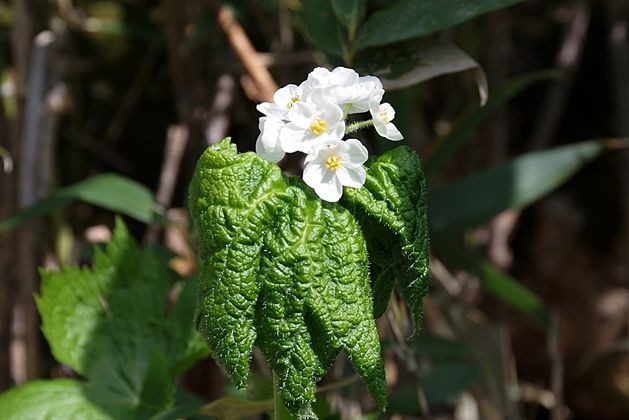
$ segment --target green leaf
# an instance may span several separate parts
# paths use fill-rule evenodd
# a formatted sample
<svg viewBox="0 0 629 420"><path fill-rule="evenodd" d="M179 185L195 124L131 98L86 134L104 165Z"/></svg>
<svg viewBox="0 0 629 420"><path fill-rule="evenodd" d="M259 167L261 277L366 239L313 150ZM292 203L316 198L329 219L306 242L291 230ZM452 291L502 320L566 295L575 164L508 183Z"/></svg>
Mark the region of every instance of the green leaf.
<svg viewBox="0 0 629 420"><path fill-rule="evenodd" d="M451 361L434 366L428 373L422 375L421 382L427 401L430 405L445 404L452 398L462 391L471 386L482 378L482 372L479 366L476 362L468 361Z"/></svg>
<svg viewBox="0 0 629 420"><path fill-rule="evenodd" d="M175 401L172 407L151 417L151 420L169 420L185 418L192 420L202 418L207 418L200 412L205 403L203 400L185 390L179 388L176 390L175 397Z"/></svg>
<svg viewBox="0 0 629 420"><path fill-rule="evenodd" d="M350 39L353 39L356 33L358 26L364 18L366 11L366 0L331 0L332 9L338 21L348 28L348 35Z"/></svg>
<svg viewBox="0 0 629 420"><path fill-rule="evenodd" d="M151 191L136 181L114 174L101 174L86 179L70 186L59 189L47 197L39 200L0 223L0 233L10 230L26 222L51 212L72 202L78 200L104 208L111 211L126 215L146 223L154 221L159 217L156 213L157 205Z"/></svg>
<svg viewBox="0 0 629 420"><path fill-rule="evenodd" d="M478 276L481 281L483 291L543 325L547 324L549 317L549 313L545 304L537 295L508 274L475 255L453 239L445 237L438 237L434 242L434 246L450 265L464 269Z"/></svg>
<svg viewBox="0 0 629 420"><path fill-rule="evenodd" d="M366 181L363 188L359 189L346 188L344 198L344 205L359 219L367 240L372 267L372 279L374 291L374 306L375 316L380 316L386 308L390 293L395 284L411 310L415 326L414 333L418 332L421 325L423 298L427 291L429 283L428 271L429 255L429 244L427 218L427 194L426 181L422 171L420 162L415 152L408 147L402 146L387 152L376 159L368 163Z"/></svg>
<svg viewBox="0 0 629 420"><path fill-rule="evenodd" d="M406 42L380 48L368 50L358 57L357 65L361 72L377 75L381 80L386 91L405 88L442 75L466 71L473 71L476 77L482 104L487 100L487 82L485 74L477 62L457 46L447 41L434 41L428 42L423 41L419 42Z"/></svg>
<svg viewBox="0 0 629 420"><path fill-rule="evenodd" d="M449 133L435 141L429 151L425 161L425 171L429 174L437 171L446 163L447 163L456 152L468 139L474 135L481 124L490 113L497 108L521 93L532 84L538 82L558 77L558 73L554 71L541 71L522 76L512 80L500 89L495 91L484 106L480 106L476 105L469 110L455 123L454 127Z"/></svg>
<svg viewBox="0 0 629 420"><path fill-rule="evenodd" d="M315 384L341 349L345 352L365 381L374 397L383 408L386 403L386 387L379 340L373 317L366 245L360 227L351 214L338 204L323 202L298 178L284 178L279 167L251 153L239 154L228 138L207 149L199 161L190 189L190 211L199 232L202 262L197 325L215 357L226 369L240 388L245 386L253 344L258 344L278 377L283 401L292 413L301 417L311 414L311 403L315 397Z"/></svg>
<svg viewBox="0 0 629 420"><path fill-rule="evenodd" d="M508 274L494 267L489 262L478 259L474 262L473 271L476 272L481 280L483 290L490 295L500 300L515 309L531 317L544 325L548 323L549 314L545 304L537 295Z"/></svg>
<svg viewBox="0 0 629 420"><path fill-rule="evenodd" d="M244 417L260 415L273 411L274 405L274 400L254 401L229 397L225 397L216 400L202 407L201 412L206 415L219 418L223 420L235 420Z"/></svg>
<svg viewBox="0 0 629 420"><path fill-rule="evenodd" d="M343 56L345 47L344 47L342 27L336 18L330 0L303 0L303 6L302 13L304 28L307 36L317 48L327 53L338 56Z"/></svg>
<svg viewBox="0 0 629 420"><path fill-rule="evenodd" d="M449 184L437 190L431 195L430 206L430 224L433 233L440 235L480 225L505 210L521 208L537 200L560 185L586 164L606 150L605 141L596 140L572 144L542 151L528 153L512 160L492 167Z"/></svg>
<svg viewBox="0 0 629 420"><path fill-rule="evenodd" d="M74 379L58 379L56 380L36 380L14 388L0 395L0 419L13 420L52 419L84 419L99 420L113 418L106 414L93 402L88 398L86 385Z"/></svg>
<svg viewBox="0 0 629 420"><path fill-rule="evenodd" d="M94 401L99 401L104 409L116 404L126 407L123 413L144 418L172 406L174 391L173 376L207 353L194 329L192 300L194 295L194 281L189 282L180 295L181 299L168 316L165 312L167 297L175 279L167 264L168 256L162 249L150 247L140 249L131 238L123 223L118 219L113 238L106 250L96 249L93 268L69 267L59 272L42 272L41 296L35 297L42 320L42 330L48 341L55 358L89 379ZM108 390L111 394L104 403L103 390Z"/></svg>
<svg viewBox="0 0 629 420"><path fill-rule="evenodd" d="M427 35L473 18L479 15L517 3L522 0L444 0L438 1L420 0L406 0L388 8L376 12L369 16L359 31L355 45L358 50L368 47L386 45L401 41Z"/></svg>

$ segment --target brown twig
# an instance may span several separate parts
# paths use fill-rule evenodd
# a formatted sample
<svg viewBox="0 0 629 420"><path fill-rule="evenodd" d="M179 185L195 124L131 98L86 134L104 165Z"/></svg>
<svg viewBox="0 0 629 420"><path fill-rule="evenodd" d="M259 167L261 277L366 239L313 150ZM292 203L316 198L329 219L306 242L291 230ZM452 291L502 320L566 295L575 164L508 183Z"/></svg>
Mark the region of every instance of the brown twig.
<svg viewBox="0 0 629 420"><path fill-rule="evenodd" d="M210 1L210 4L216 12L219 25L225 34L230 45L244 66L256 89L255 93L250 93L256 97L250 99L264 101L270 101L277 89L277 85L267 68L263 64L242 26L236 21L230 8L224 5L219 1Z"/></svg>
<svg viewBox="0 0 629 420"><path fill-rule="evenodd" d="M225 73L219 77L216 83L216 90L209 118L205 128L205 134L207 145L215 144L227 135L230 118L228 112L233 100L235 84L233 77L229 74Z"/></svg>
<svg viewBox="0 0 629 420"><path fill-rule="evenodd" d="M44 31L36 36L33 45L28 85L28 92L23 122L21 147L18 165L18 206L22 208L28 206L48 190L51 177L53 154L52 145L56 123L55 115L45 108L47 91L53 77L50 73L51 57L53 46L57 41L56 36L51 31ZM37 238L32 226L24 226L19 231L17 241L17 266L20 277L13 312L11 353L12 363L12 373L16 382L20 383L39 376L40 350L38 322L33 296L37 285L37 260L35 254L37 247Z"/></svg>
<svg viewBox="0 0 629 420"><path fill-rule="evenodd" d="M551 312L551 316L548 328L547 339L547 350L551 365L551 390L555 398L555 402L551 414L551 420L563 420L563 402L564 380L564 370L563 359L560 348L560 328L559 323L560 321L558 312L555 310Z"/></svg>
<svg viewBox="0 0 629 420"><path fill-rule="evenodd" d="M189 137L189 132L186 126L180 125L170 126L168 130L165 148L164 155L156 197L157 203L167 209L171 204L176 185L177 180L181 163ZM147 242L156 242L160 229L159 225L153 224L149 226L146 235Z"/></svg>

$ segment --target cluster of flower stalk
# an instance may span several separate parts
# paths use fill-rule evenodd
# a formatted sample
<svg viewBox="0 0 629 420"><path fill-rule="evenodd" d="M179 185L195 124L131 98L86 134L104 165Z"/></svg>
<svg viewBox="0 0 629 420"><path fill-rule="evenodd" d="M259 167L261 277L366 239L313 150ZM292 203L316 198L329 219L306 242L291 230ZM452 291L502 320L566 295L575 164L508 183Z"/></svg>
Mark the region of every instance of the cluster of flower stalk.
<svg viewBox="0 0 629 420"><path fill-rule="evenodd" d="M342 196L343 186L361 188L366 178L364 164L368 157L368 151L360 141L354 138L342 139L347 135L359 129L373 125L380 136L396 141L403 138L398 129L391 122L395 115L394 109L387 103L381 103L384 92L382 84L378 78L373 76L360 77L354 70L338 66L333 71L320 67L313 70L301 85L290 84L280 89L274 94L273 101L260 104L256 108L266 116L260 118L259 125L260 133L256 145L257 154L274 162L279 162L286 153L301 152L307 154L303 174L304 182L314 189L321 199L336 203ZM348 115L370 112L372 119L347 124Z"/></svg>

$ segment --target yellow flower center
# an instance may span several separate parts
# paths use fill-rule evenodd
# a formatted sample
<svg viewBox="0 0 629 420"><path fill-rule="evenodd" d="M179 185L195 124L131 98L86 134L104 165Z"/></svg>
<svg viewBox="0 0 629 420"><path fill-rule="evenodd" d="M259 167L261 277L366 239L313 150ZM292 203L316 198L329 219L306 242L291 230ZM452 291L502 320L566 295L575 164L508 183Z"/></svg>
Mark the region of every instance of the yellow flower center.
<svg viewBox="0 0 629 420"><path fill-rule="evenodd" d="M293 105L295 102L299 101L299 96L293 96L295 97L291 97L290 102L287 103L287 108L290 109Z"/></svg>
<svg viewBox="0 0 629 420"><path fill-rule="evenodd" d="M387 114L386 110L381 110L379 113L379 115L381 119L385 125L388 124L389 120L388 114Z"/></svg>
<svg viewBox="0 0 629 420"><path fill-rule="evenodd" d="M315 136L319 136L326 131L327 127L327 122L322 119L318 117L315 117L310 126L309 129Z"/></svg>
<svg viewBox="0 0 629 420"><path fill-rule="evenodd" d="M336 171L341 165L341 157L335 155L331 155L333 156L328 157L325 163L325 164L328 169L332 171Z"/></svg>

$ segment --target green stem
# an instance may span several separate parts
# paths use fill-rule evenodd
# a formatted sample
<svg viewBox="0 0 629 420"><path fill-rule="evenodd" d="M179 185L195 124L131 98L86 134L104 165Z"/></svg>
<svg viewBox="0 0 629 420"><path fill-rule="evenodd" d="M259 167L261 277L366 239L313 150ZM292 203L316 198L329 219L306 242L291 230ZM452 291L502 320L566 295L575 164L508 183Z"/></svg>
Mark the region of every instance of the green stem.
<svg viewBox="0 0 629 420"><path fill-rule="evenodd" d="M273 420L280 420L280 414L281 400L278 379L277 375L274 370L272 373L273 393L273 397L274 403L273 405L274 409L273 416Z"/></svg>
<svg viewBox="0 0 629 420"><path fill-rule="evenodd" d="M363 128L373 126L373 119L369 119L371 120L359 121L351 124L346 127L345 134L349 134Z"/></svg>

